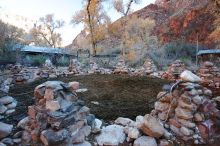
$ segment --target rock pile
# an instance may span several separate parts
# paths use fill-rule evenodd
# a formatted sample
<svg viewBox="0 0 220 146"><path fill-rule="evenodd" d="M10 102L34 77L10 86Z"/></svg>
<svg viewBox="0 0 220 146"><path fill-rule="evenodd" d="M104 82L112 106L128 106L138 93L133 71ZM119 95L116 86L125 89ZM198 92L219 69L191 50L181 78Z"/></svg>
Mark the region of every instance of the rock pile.
<svg viewBox="0 0 220 146"><path fill-rule="evenodd" d="M182 61L178 60L174 61L168 68L167 71L166 71L162 74L162 78L165 79L171 80L175 80L179 79L181 73L186 69L185 65Z"/></svg>
<svg viewBox="0 0 220 146"><path fill-rule="evenodd" d="M3 96L5 97L0 97L0 120L5 120L5 116L9 116L11 114L15 112L15 109L17 105L17 101L12 97L10 96ZM7 137L11 134L13 129L13 125L8 124L6 123L0 122L0 145L4 146L3 142L4 143L8 145L8 140L11 140L12 144L14 144L13 140L9 138L5 138Z"/></svg>
<svg viewBox="0 0 220 146"><path fill-rule="evenodd" d="M90 67L88 71L89 74L93 74L100 73L101 72L97 64L94 60L90 60Z"/></svg>
<svg viewBox="0 0 220 146"><path fill-rule="evenodd" d="M57 77L55 68L52 63L49 59L47 59L44 64L43 67L44 68L41 68L37 74L39 76L41 77L39 78L56 78Z"/></svg>
<svg viewBox="0 0 220 146"><path fill-rule="evenodd" d="M220 70L215 66L214 65L212 62L207 62L209 61L205 62L204 62L202 66L199 68L198 72L198 76L200 76L202 80L202 85L206 87L211 89L214 93L215 94L216 94L220 95Z"/></svg>
<svg viewBox="0 0 220 146"><path fill-rule="evenodd" d="M145 75L158 76L157 74L159 73L156 73L157 69L155 65L151 59L149 58L147 58L144 63L142 67L140 68L135 70L134 73L135 76L143 76Z"/></svg>
<svg viewBox="0 0 220 146"><path fill-rule="evenodd" d="M49 70L55 69L54 68L54 67L50 59L47 59L44 64L43 67Z"/></svg>
<svg viewBox="0 0 220 146"><path fill-rule="evenodd" d="M23 67L23 68L18 74L14 74L13 77L13 83L16 84L21 84L29 82L32 82L38 79L43 78L49 77L49 72L50 74L49 70L44 69L46 68L41 69L37 67ZM53 73L55 73L54 70Z"/></svg>
<svg viewBox="0 0 220 146"><path fill-rule="evenodd" d="M216 104L211 98L213 93L208 89L203 87L197 83L199 77L193 74L188 74L189 71L181 73L181 77L185 82L180 83L171 93L167 93L163 92L159 93L158 96L159 101L155 103L155 110L152 111L152 115L156 116L163 122L166 129L172 132L175 137L178 137L186 142L192 141L196 144L208 143L214 136L210 137L207 137L210 131L209 130L215 131L214 127L218 125L217 121L220 119L220 111L216 108ZM206 124L208 123L212 123L212 125ZM205 130L210 129L207 131Z"/></svg>
<svg viewBox="0 0 220 146"><path fill-rule="evenodd" d="M0 91L2 91L6 93L8 93L10 88L11 83L12 85L13 79L11 78L7 78L7 79L2 82L4 83L1 83L0 87Z"/></svg>
<svg viewBox="0 0 220 146"><path fill-rule="evenodd" d="M15 112L15 109L17 105L17 102L13 97L9 96L2 96L4 97L0 97L0 119L4 118L4 115L9 115L14 112Z"/></svg>
<svg viewBox="0 0 220 146"><path fill-rule="evenodd" d="M14 74L15 74L19 73L22 69L23 68L21 64L18 63L14 65L9 65L7 68Z"/></svg>
<svg viewBox="0 0 220 146"><path fill-rule="evenodd" d="M4 138L10 135L12 131L13 127L13 125L5 124L7 123L0 122L0 140L5 140L2 138ZM0 144L2 146L3 145L4 146L1 141Z"/></svg>
<svg viewBox="0 0 220 146"><path fill-rule="evenodd" d="M202 80L197 76L189 71L184 71L181 75L182 81L179 81L170 88L171 92L160 92L157 97L158 101L155 104L154 109L151 113L144 116L137 116L135 121L127 118L119 118L115 120L115 124L103 128L100 135L96 137L96 140L99 145L118 145L121 143L125 143L125 141L130 144L136 146L156 146L158 145L169 146L173 145L172 142L180 142L184 141L184 144L207 144L211 142L219 135L215 133L220 131L220 129L218 121L220 120L220 111L217 109L215 101L211 99L213 93L208 89L198 84Z"/></svg>
<svg viewBox="0 0 220 146"><path fill-rule="evenodd" d="M77 59L74 59L70 60L70 62L68 70L71 74L79 74L80 72L80 67L78 62Z"/></svg>
<svg viewBox="0 0 220 146"><path fill-rule="evenodd" d="M28 117L27 117L19 122L18 126L24 128L25 130L22 135L22 141L23 145L30 145L36 146L40 145L51 146L57 145L62 146L72 145L74 146L79 145L92 146L86 141L86 137L90 134L91 130L91 126L95 120L94 115L89 114L89 108L85 106L83 101L79 100L75 92L75 91L79 86L79 82L71 82L67 84L59 81L48 81L36 87L34 91L35 101L35 105L28 107Z"/></svg>
<svg viewBox="0 0 220 146"><path fill-rule="evenodd" d="M115 74L128 74L128 69L125 64L125 60L121 58L117 64L113 72Z"/></svg>
<svg viewBox="0 0 220 146"><path fill-rule="evenodd" d="M19 84L25 83L26 82L32 78L32 76L31 72L25 71L26 70L20 72L20 73L13 75L14 83Z"/></svg>
<svg viewBox="0 0 220 146"><path fill-rule="evenodd" d="M157 69L154 63L151 59L147 58L144 63L143 67L145 71L146 75L149 75L157 71Z"/></svg>

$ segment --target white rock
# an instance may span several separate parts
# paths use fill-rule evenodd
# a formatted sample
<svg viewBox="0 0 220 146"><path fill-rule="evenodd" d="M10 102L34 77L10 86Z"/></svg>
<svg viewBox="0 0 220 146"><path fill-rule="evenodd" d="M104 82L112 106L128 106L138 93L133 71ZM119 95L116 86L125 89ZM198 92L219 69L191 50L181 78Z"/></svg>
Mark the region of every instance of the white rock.
<svg viewBox="0 0 220 146"><path fill-rule="evenodd" d="M219 103L220 103L220 96L218 96L214 98L215 101Z"/></svg>
<svg viewBox="0 0 220 146"><path fill-rule="evenodd" d="M76 90L79 89L79 82L69 82L68 84L72 90Z"/></svg>
<svg viewBox="0 0 220 146"><path fill-rule="evenodd" d="M183 81L190 82L201 82L201 78L194 74L190 71L188 70L184 70L186 71L182 72L180 76Z"/></svg>
<svg viewBox="0 0 220 146"><path fill-rule="evenodd" d="M1 142L7 145L11 145L9 146L14 145L13 139L9 138L5 138L1 140Z"/></svg>
<svg viewBox="0 0 220 146"><path fill-rule="evenodd" d="M137 128L139 128L140 129L144 123L144 117L142 116L137 116L136 119L135 126L136 124Z"/></svg>
<svg viewBox="0 0 220 146"><path fill-rule="evenodd" d="M192 99L194 103L198 105L202 104L203 100L203 97L198 95L196 97L195 95Z"/></svg>
<svg viewBox="0 0 220 146"><path fill-rule="evenodd" d="M97 101L91 101L91 103L95 105L99 105L100 103Z"/></svg>
<svg viewBox="0 0 220 146"><path fill-rule="evenodd" d="M22 141L22 139L20 138L15 138L17 139L13 139L13 142L17 144L21 143Z"/></svg>
<svg viewBox="0 0 220 146"><path fill-rule="evenodd" d="M9 104L13 102L15 100L10 96L5 96L0 98L0 103L6 105L4 104Z"/></svg>
<svg viewBox="0 0 220 146"><path fill-rule="evenodd" d="M89 142L85 141L85 142L77 144L73 144L73 146L92 146Z"/></svg>
<svg viewBox="0 0 220 146"><path fill-rule="evenodd" d="M4 114L6 112L7 108L7 107L2 104L0 104L0 114Z"/></svg>
<svg viewBox="0 0 220 146"><path fill-rule="evenodd" d="M188 136L192 135L193 133L193 131L183 126L180 128L180 132L185 135Z"/></svg>
<svg viewBox="0 0 220 146"><path fill-rule="evenodd" d="M137 139L140 135L140 133L138 129L136 128L130 127L128 130L128 137L133 139Z"/></svg>
<svg viewBox="0 0 220 146"><path fill-rule="evenodd" d="M24 118L18 122L17 127L24 129L25 129L25 125L28 123L29 119L30 118L26 117Z"/></svg>
<svg viewBox="0 0 220 146"><path fill-rule="evenodd" d="M4 144L5 143L0 142L0 146L8 146Z"/></svg>
<svg viewBox="0 0 220 146"><path fill-rule="evenodd" d="M12 131L13 127L13 125L11 125L4 123L0 122L0 139L1 139L8 136Z"/></svg>
<svg viewBox="0 0 220 146"><path fill-rule="evenodd" d="M15 112L15 109L11 109L9 110L8 110L4 113L7 115L9 115Z"/></svg>
<svg viewBox="0 0 220 146"><path fill-rule="evenodd" d="M93 133L97 133L97 132L101 131L102 121L98 119L95 119L94 122L94 126L93 124L92 131Z"/></svg>
<svg viewBox="0 0 220 146"><path fill-rule="evenodd" d="M157 146L156 140L154 138L147 136L143 136L139 138L134 141L134 146Z"/></svg>
<svg viewBox="0 0 220 146"><path fill-rule="evenodd" d="M14 109L17 105L17 101L14 100L13 102L5 106L9 109Z"/></svg>
<svg viewBox="0 0 220 146"><path fill-rule="evenodd" d="M76 92L79 93L87 92L89 90L85 88L81 88L83 89L77 89Z"/></svg>
<svg viewBox="0 0 220 146"><path fill-rule="evenodd" d="M116 119L115 122L117 124L124 126L134 125L134 121L128 118L126 118L120 117Z"/></svg>
<svg viewBox="0 0 220 146"><path fill-rule="evenodd" d="M102 130L100 135L96 137L96 142L97 140L98 145L102 146L105 145L118 146L119 144L124 142L125 140L125 134L123 130L125 128L119 125L109 125L111 126L104 127Z"/></svg>

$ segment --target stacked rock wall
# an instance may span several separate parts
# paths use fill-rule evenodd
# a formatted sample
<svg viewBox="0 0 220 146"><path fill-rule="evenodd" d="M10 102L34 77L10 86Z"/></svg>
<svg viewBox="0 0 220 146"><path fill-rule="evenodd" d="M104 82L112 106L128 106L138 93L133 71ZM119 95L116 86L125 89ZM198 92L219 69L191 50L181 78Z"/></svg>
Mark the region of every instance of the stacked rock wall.
<svg viewBox="0 0 220 146"><path fill-rule="evenodd" d="M155 102L155 106L151 113L144 116L137 116L135 121L130 119L121 117L114 121L114 125L110 125L102 129L101 134L96 137L97 145L119 145L122 143L129 145L138 146L147 146L145 145L154 146L173 146L175 142L179 145L183 144L187 145L200 144L209 144L218 139L219 130L220 130L219 124L220 116L220 112L215 101L212 98L212 92L208 89L200 85L199 83L201 80L200 78L189 71L184 71L181 75L181 81L176 82L171 88L169 92L160 92L157 97L157 102Z"/></svg>
<svg viewBox="0 0 220 146"><path fill-rule="evenodd" d="M97 63L93 60L91 60L90 63L90 67L88 72L89 74L93 74L100 73L101 72L99 68Z"/></svg>
<svg viewBox="0 0 220 146"><path fill-rule="evenodd" d="M206 87L211 89L214 93L214 94L219 95L220 95L220 70L215 66L214 65L212 62L204 62L200 68L199 68L198 72L198 76L200 76L202 80L202 85Z"/></svg>
<svg viewBox="0 0 220 146"><path fill-rule="evenodd" d="M172 80L176 80L180 78L180 74L186 69L185 65L182 61L178 60L174 61L168 68L167 71L166 71L162 74L162 78L165 79Z"/></svg>
<svg viewBox="0 0 220 146"><path fill-rule="evenodd" d="M2 96L4 97L0 97L0 144L1 146L5 146L4 143L7 145L14 145L12 144L18 145L20 142L20 138L19 140L15 137L12 139L6 137L10 136L13 130L13 125L9 124L8 123L7 117L11 115L11 114L15 112L15 109L17 105L17 102L13 97L9 96Z"/></svg>
<svg viewBox="0 0 220 146"><path fill-rule="evenodd" d="M4 97L0 97L0 119L4 118L5 115L9 115L14 112L15 112L15 107L17 106L17 102L13 97L9 96L2 96Z"/></svg>
<svg viewBox="0 0 220 146"><path fill-rule="evenodd" d="M71 61L70 59L70 62L68 70L71 74L79 74L80 72L80 67L77 60L76 59L72 59Z"/></svg>
<svg viewBox="0 0 220 146"><path fill-rule="evenodd" d="M151 59L147 58L144 63L142 67L140 69L136 69L134 72L134 75L137 76L142 76L146 75L157 76L156 74L158 73L156 73L157 69L155 65Z"/></svg>
<svg viewBox="0 0 220 146"><path fill-rule="evenodd" d="M143 68L145 69L145 73L148 75L149 75L157 71L157 69L154 63L151 59L147 58L144 63Z"/></svg>
<svg viewBox="0 0 220 146"><path fill-rule="evenodd" d="M117 64L113 72L113 74L128 74L128 69L125 64L125 60L124 59L120 59Z"/></svg>
<svg viewBox="0 0 220 146"><path fill-rule="evenodd" d="M22 140L23 144L26 145L30 144L38 146L39 145L52 146L57 145L64 146L78 144L85 144L90 145L85 138L90 134L91 130L91 126L88 125L89 121L88 122L89 117L95 117L89 114L89 108L85 106L83 101L79 100L75 92L79 85L78 82L71 82L67 84L57 81L49 81L36 87L34 92L35 100L35 104L28 107L28 117L22 121L26 121L23 127L25 130L23 133Z"/></svg>

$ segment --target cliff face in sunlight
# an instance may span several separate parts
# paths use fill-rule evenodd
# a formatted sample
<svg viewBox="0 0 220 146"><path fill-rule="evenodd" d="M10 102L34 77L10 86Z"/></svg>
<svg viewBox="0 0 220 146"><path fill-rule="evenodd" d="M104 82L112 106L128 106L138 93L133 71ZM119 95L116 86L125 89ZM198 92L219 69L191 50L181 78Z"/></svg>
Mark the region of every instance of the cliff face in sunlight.
<svg viewBox="0 0 220 146"><path fill-rule="evenodd" d="M159 39L163 43L178 39L184 39L190 43L196 43L198 34L198 39L201 44L208 47L212 47L213 43L209 38L209 34L214 30L212 25L215 19L213 15L208 11L208 6L210 2L209 0L172 0L157 0L154 5L148 6L134 13L140 17L145 18L149 17L154 19L157 25L153 33L157 35Z"/></svg>
<svg viewBox="0 0 220 146"><path fill-rule="evenodd" d="M208 38L210 34L214 28L213 23L215 19L212 13L209 11L211 0L156 0L155 4L151 4L140 10L135 12L130 15L135 15L144 19L150 18L155 20L156 25L152 33L152 34L157 36L160 42L165 43L179 39L182 39L190 43L196 43L198 37L199 44L209 48L215 47L213 41ZM115 44L119 44L120 37L119 39L109 37L108 40L103 41L102 45L105 45L106 42L116 41ZM120 19L110 25L112 26L117 25L118 22L120 22ZM124 31L120 26L116 32ZM71 46L77 46L75 39ZM84 35L80 33L78 37Z"/></svg>

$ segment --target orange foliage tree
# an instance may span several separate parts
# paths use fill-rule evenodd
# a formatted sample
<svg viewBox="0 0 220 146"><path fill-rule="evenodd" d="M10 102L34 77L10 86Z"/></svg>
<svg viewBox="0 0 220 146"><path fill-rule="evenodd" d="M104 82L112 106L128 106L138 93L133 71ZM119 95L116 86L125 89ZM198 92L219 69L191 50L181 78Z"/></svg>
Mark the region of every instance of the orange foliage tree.
<svg viewBox="0 0 220 146"><path fill-rule="evenodd" d="M124 33L124 46L122 47L126 48L125 53L130 55L131 57L131 53L134 54L139 55L139 58L141 54L142 55L146 54L146 52L149 48L149 45L153 42L157 41L156 37L155 36L151 36L151 32L155 25L155 24L154 20L149 19L145 19L139 18L136 16L134 15L129 18L129 21L127 21L127 25L125 30ZM133 54L133 59L135 58Z"/></svg>
<svg viewBox="0 0 220 146"><path fill-rule="evenodd" d="M123 0L113 0L113 5L116 11L120 13L121 15L122 13L123 18L121 20L121 26L125 27L123 28L125 31L122 35L122 42L121 46L122 50L121 53L122 51L122 56L125 56L125 49L128 44L128 40L126 39L129 39L127 37L128 35L126 31L127 27L126 29L127 25L128 17L127 17L128 15L131 11L131 7L133 3L137 4L141 1L139 0L129 0L125 5L125 1ZM127 45L126 42L126 40L127 41Z"/></svg>
<svg viewBox="0 0 220 146"><path fill-rule="evenodd" d="M110 22L110 18L109 18L104 10L102 3L105 0L84 0L85 4L82 10L76 12L72 19L72 23L74 24L78 24L83 23L84 25L85 30L88 34L90 37L90 42L92 46L93 54L94 55L96 55L97 51L97 45L100 41L104 39L106 35L106 31L105 33L107 27Z"/></svg>

